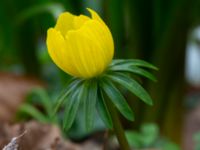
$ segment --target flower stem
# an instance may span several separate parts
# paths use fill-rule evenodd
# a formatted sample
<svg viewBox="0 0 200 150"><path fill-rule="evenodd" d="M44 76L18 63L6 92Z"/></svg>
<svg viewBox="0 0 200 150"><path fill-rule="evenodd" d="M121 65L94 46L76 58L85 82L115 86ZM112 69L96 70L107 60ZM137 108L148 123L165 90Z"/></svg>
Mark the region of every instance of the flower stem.
<svg viewBox="0 0 200 150"><path fill-rule="evenodd" d="M112 119L114 131L117 137L120 147L121 150L130 150L130 147L125 136L125 133L119 118L118 115L118 114L115 107L112 103L112 102L107 99L106 102L107 105L109 109L110 114Z"/></svg>

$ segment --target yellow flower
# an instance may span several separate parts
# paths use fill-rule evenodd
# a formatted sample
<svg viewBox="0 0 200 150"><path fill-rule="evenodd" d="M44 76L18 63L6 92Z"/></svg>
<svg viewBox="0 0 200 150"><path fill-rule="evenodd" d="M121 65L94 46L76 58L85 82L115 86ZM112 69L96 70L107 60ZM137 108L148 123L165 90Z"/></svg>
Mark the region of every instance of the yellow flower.
<svg viewBox="0 0 200 150"><path fill-rule="evenodd" d="M114 52L114 48L113 39L111 33L106 25L94 10L88 9L91 15L91 18L87 16L82 15L76 16L67 12L65 12L60 15L54 28L48 29L47 36L47 45L48 51L51 57L57 66L67 73L75 77L88 78L94 77L100 75L105 70L108 65L112 60Z"/></svg>

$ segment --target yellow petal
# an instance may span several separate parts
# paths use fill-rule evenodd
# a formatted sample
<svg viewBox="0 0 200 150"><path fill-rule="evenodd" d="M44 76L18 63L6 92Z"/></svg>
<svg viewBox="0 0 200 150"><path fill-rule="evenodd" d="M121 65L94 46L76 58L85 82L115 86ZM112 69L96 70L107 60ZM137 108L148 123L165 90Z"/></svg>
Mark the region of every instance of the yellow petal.
<svg viewBox="0 0 200 150"><path fill-rule="evenodd" d="M76 31L69 31L69 33L67 35L66 40L69 45L69 47L68 51L71 56L71 61L75 64L74 71L79 73L78 77L89 78L95 76L99 74L103 71L103 68L99 62L99 50L97 46L92 40Z"/></svg>
<svg viewBox="0 0 200 150"><path fill-rule="evenodd" d="M73 25L74 18L75 16L67 12L63 13L59 16L56 24L55 27L56 30L60 31L63 36L65 36L68 31L74 29L74 23Z"/></svg>
<svg viewBox="0 0 200 150"><path fill-rule="evenodd" d="M89 8L86 9L90 12L92 19L96 20L103 24L106 24L104 22L97 13L93 10Z"/></svg>
<svg viewBox="0 0 200 150"><path fill-rule="evenodd" d="M104 38L104 34L101 34L100 37L97 37L101 39L101 38L105 40L104 41L108 44L104 46L107 47L108 47L109 50L107 51L111 53L108 55L112 55L113 58L114 52L114 44L113 40L112 35L108 27L107 26L97 13L93 10L89 8L86 9L90 12L90 13L92 17L92 19L98 21L100 23L101 23L103 31L106 35ZM97 26L96 29L96 30L98 30L97 28L100 26Z"/></svg>
<svg viewBox="0 0 200 150"><path fill-rule="evenodd" d="M78 15L80 16L75 16L74 19L74 28L77 29L81 27L85 22L90 20L90 18L86 16L82 15Z"/></svg>
<svg viewBox="0 0 200 150"><path fill-rule="evenodd" d="M63 37L60 32L52 28L49 28L47 32L47 44L48 52L50 56L56 65L61 69L67 73L71 75L77 75L77 72L73 72L73 64L72 64L69 56L67 52L67 47L65 39Z"/></svg>
<svg viewBox="0 0 200 150"><path fill-rule="evenodd" d="M79 77L89 78L101 74L105 69L112 59L114 50L112 38L110 34L105 28L102 24L97 21L93 20L91 20L87 22L78 30L74 31L69 31L66 37L67 44L71 48L67 49L71 56L73 63L76 66L74 72L80 72Z"/></svg>
<svg viewBox="0 0 200 150"><path fill-rule="evenodd" d="M81 33L89 38L94 42L95 42L98 47L101 47L102 51L101 55L104 55L105 59L105 65L107 66L109 64L113 57L114 53L114 45L112 36L108 28L105 24L102 24L95 20L92 20L85 23L85 24L80 30Z"/></svg>

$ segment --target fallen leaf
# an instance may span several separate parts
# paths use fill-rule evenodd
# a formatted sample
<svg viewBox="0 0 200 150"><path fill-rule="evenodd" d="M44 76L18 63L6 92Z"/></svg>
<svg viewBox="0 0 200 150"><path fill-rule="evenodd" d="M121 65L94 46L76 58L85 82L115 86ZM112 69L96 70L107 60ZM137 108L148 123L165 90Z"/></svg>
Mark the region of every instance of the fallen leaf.
<svg viewBox="0 0 200 150"><path fill-rule="evenodd" d="M23 76L6 73L0 73L0 122L10 122L14 119L16 112L25 99L26 96L29 91L33 88L41 85L43 84L39 81L30 77Z"/></svg>
<svg viewBox="0 0 200 150"><path fill-rule="evenodd" d="M26 131L26 134L20 138L20 141L18 142L19 148L21 150L102 150L102 145L98 144L91 140L84 142L85 143L76 144L70 141L63 138L59 128L54 125L46 124L39 123L35 121L29 121L31 122L23 123L19 123L11 126L7 124L1 125L0 126L0 149L1 149L8 143L9 143L12 138L17 136L24 131Z"/></svg>

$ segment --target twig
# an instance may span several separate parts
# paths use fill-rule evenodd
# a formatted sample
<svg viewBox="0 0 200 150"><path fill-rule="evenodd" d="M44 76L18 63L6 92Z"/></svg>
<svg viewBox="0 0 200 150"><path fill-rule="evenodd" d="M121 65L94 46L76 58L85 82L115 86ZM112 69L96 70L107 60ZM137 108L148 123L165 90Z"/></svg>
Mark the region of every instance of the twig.
<svg viewBox="0 0 200 150"><path fill-rule="evenodd" d="M12 140L10 141L11 142L7 144L9 145L4 146L3 150L18 150L18 145L17 140L26 134L26 129L23 133L16 137L12 138Z"/></svg>

